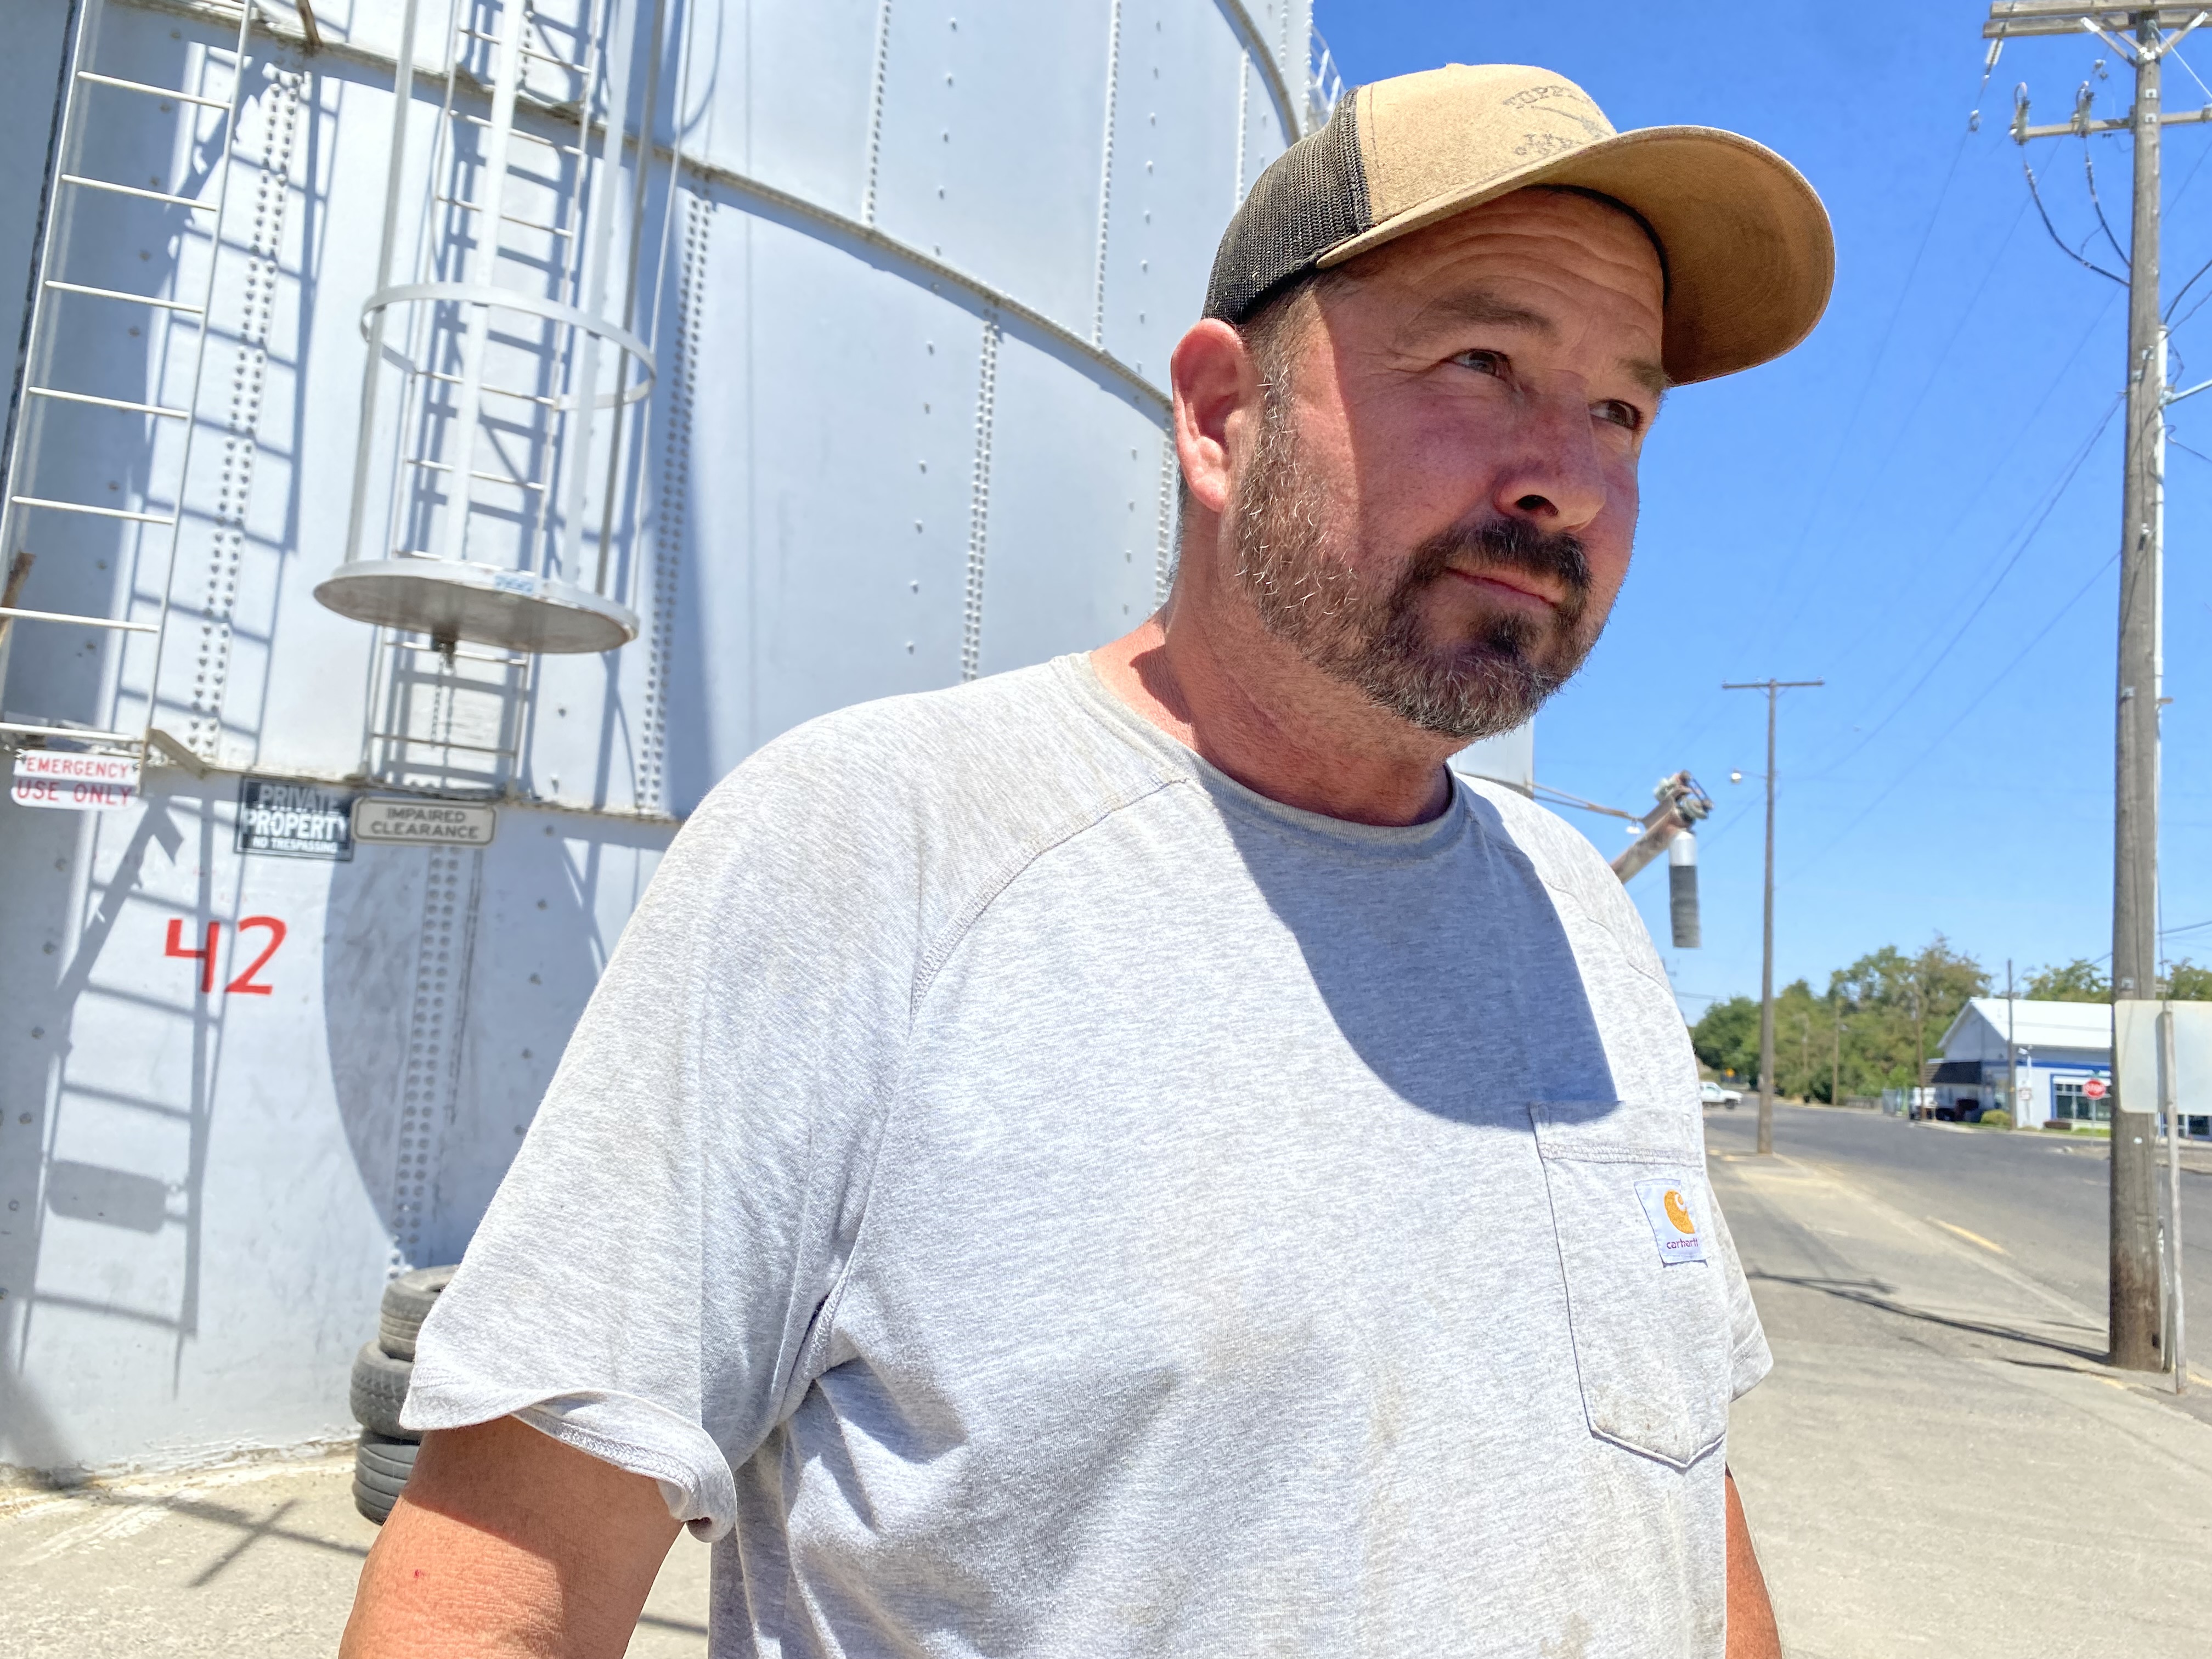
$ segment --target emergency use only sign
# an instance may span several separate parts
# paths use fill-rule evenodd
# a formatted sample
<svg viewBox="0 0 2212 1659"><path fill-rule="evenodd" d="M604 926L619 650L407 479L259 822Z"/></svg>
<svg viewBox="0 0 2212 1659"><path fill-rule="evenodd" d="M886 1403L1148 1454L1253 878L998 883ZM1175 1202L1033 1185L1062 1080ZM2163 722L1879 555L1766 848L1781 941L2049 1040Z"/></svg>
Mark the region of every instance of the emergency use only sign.
<svg viewBox="0 0 2212 1659"><path fill-rule="evenodd" d="M482 846L492 841L495 829L495 810L489 805L416 798L365 797L356 802L353 810L353 835L357 841L366 843Z"/></svg>
<svg viewBox="0 0 2212 1659"><path fill-rule="evenodd" d="M318 785L248 776L240 781L235 851L344 861L353 857L350 813L354 795Z"/></svg>
<svg viewBox="0 0 2212 1659"><path fill-rule="evenodd" d="M71 810L117 810L129 805L137 799L140 781L140 763L124 757L59 750L32 750L17 754L10 795L17 805Z"/></svg>

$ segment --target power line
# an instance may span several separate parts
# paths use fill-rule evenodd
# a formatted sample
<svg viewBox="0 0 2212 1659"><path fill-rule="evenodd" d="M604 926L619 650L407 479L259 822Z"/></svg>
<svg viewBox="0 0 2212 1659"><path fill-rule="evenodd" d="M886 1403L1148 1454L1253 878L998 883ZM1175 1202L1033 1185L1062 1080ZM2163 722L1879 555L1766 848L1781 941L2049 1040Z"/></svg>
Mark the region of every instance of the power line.
<svg viewBox="0 0 2212 1659"><path fill-rule="evenodd" d="M1928 655L1928 665L1915 682L1871 729L1866 731L1851 747L1809 775L1815 779L1829 775L1860 752L1911 702L1986 607L2040 532L2118 410L2121 401L2117 395L2045 500L2032 526L2021 535L2012 554L1984 590L1983 594L1943 644Z"/></svg>
<svg viewBox="0 0 2212 1659"><path fill-rule="evenodd" d="M1953 152L1905 276L1848 416L1832 450L1820 483L1808 499L1808 509L1790 553L1785 558L1754 635L1763 630L1765 620L1788 586L1841 459L1846 442L1853 432L1895 335L1897 323L1911 291L1959 167L1975 128L1971 119ZM1985 88L1990 75L1985 68L1981 84Z"/></svg>
<svg viewBox="0 0 2212 1659"><path fill-rule="evenodd" d="M2049 383L2029 416L2023 422L2009 442L2003 446L1998 459L1984 474L1981 482L1966 499L1967 506L1961 508L1952 526L1942 539L1947 541L1955 535L1959 526L1964 522L1973 501L1978 500L1998 475L2014 458L2014 452L2064 380L2068 370L2101 325L2115 296L2108 295L2106 303L2098 309L2081 334L2064 363ZM1887 618L1877 616L1860 630L1849 644L1831 656L1829 672L1834 672L1854 653L1868 636L1884 625ZM2186 196L2209 155L2212 155L2212 149L2201 149L2173 197L2172 205L2177 205ZM2087 454L2094 447L2105 425L2109 424L2112 410L2108 409L2096 429L2081 451L2065 470L2064 481L2069 481L2086 459ZM1873 734L1869 733L1844 753L1825 763L1810 777L1816 778L1826 775L1864 748ZM1985 592L1982 603L1974 608L1977 615L2018 561L2021 553L2017 551ZM2181 289L2168 307L2169 316L2193 283L2209 272L2212 272L2212 260L2208 260ZM2034 527L2027 532L2030 541L2038 533L2055 507L2057 497L2055 494L2037 515ZM2212 299L2212 293L2208 293L2172 327L2177 329L2194 315L2196 310ZM2176 444L2197 458L2212 463L2212 458L2174 441ZM1942 649L1947 653L1966 632L1963 625ZM1881 724L1885 725L1903 708L1900 702ZM2088 164L2086 134L2083 137L2085 169ZM2089 175L2089 186L2094 198L2094 173ZM2194 78L2197 78L2194 70L2185 61L2184 65ZM1924 644L1912 654L1917 655L1927 648ZM2027 543L2021 543L2020 551L2024 552ZM2071 249L2068 249L2070 257L2077 257ZM2036 204L2040 208L2040 199L2036 198ZM2100 222L2102 217L2100 204L2099 210ZM2031 177L2031 193L2033 197L2033 180ZM2022 202L2023 213L2027 204ZM2200 78L2198 82L2201 88L2204 84ZM1901 432L1897 441L1902 441ZM1805 602L1801 602L1801 613ZM2046 228L2050 228L2046 216ZM2051 234L2056 238L2055 229Z"/></svg>
<svg viewBox="0 0 2212 1659"><path fill-rule="evenodd" d="M2098 265L2064 241L2058 234L2044 204L2033 174L2023 152L2022 168L2031 197L2044 226L2054 244L2077 263L2092 271L2124 288L2126 279Z"/></svg>
<svg viewBox="0 0 2212 1659"><path fill-rule="evenodd" d="M2006 666L1984 683L1983 688L1929 744L1865 805L1834 839L1793 873L1793 878L1808 872L1841 845L1863 821L1921 765L2027 657L2118 561L2118 552L2111 555Z"/></svg>
<svg viewBox="0 0 2212 1659"><path fill-rule="evenodd" d="M2169 210L2179 206L2212 149L2200 149L2197 159L2168 204ZM2170 330L2179 325L2172 322L2172 314L2179 307L2181 299L2197 281L2212 270L2212 260L2207 260L2181 287L2166 307ZM2196 72L2191 68L2191 77L2196 79ZM2190 315L2193 315L2197 307L2192 307ZM2201 300L2197 302L2200 307L2204 302ZM2185 60L2183 67L2189 68ZM2178 51L2173 55L2179 58ZM2200 88L2204 84L2199 80Z"/></svg>
<svg viewBox="0 0 2212 1659"><path fill-rule="evenodd" d="M1941 545L1953 541L1977 503L2002 471L2019 459L2019 447L2065 380L2069 372L2101 324L2117 296L2109 295L2085 328L2030 412L2004 444L1975 489L1965 497L1961 507L1936 544ZM1850 641L1831 657L1828 672L1841 665L1869 635L1892 621L1887 614L1876 613ZM2017 526L1997 543L2001 550L2021 532ZM1948 608L1953 610L1966 599L1963 594Z"/></svg>
<svg viewBox="0 0 2212 1659"><path fill-rule="evenodd" d="M1866 483L1850 507L1838 517L1840 523L1854 523L1896 455L1959 341L1968 320L1976 315L1982 297L2002 262L2027 209L2021 203L2003 238L1996 244L1978 285L1954 321L1942 347L1935 357L1904 416L1894 425L1887 446L1866 474ZM1770 637L1776 641L1786 637L1819 592L1816 584L1808 583L1796 606Z"/></svg>
<svg viewBox="0 0 2212 1659"><path fill-rule="evenodd" d="M2130 261L2130 252L2121 247L2103 211L2096 187L2087 134L2082 135L2082 157L2087 189L2095 216L2108 244L2124 264Z"/></svg>

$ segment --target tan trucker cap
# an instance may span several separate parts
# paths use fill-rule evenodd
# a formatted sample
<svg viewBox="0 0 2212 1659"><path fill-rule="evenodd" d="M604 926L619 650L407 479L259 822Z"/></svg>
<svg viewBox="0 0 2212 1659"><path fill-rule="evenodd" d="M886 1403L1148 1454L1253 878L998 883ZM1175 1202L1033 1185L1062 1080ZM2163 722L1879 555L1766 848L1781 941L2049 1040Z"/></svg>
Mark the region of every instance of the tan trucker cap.
<svg viewBox="0 0 2212 1659"><path fill-rule="evenodd" d="M1618 133L1580 87L1547 70L1521 65L1450 65L1364 85L1342 97L1329 121L1275 158L1232 218L1218 247L1208 287L1206 315L1239 323L1286 281L1337 264L1439 220L1528 185L1568 186L1604 194L1639 215L1659 244L1668 279L1662 350L1664 369L1675 383L1713 379L1778 357L1802 341L1823 313L1832 283L1833 248L1828 217L1815 191L1786 161L1753 141L1717 129L1668 125Z"/></svg>

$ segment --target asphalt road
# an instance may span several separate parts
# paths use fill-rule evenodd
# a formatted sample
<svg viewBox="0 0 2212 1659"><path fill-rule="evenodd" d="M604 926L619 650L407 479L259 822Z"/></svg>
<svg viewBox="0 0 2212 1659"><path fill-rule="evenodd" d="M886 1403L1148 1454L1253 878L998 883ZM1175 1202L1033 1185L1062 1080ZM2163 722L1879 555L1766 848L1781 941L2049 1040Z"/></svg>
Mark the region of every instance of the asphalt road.
<svg viewBox="0 0 2212 1659"><path fill-rule="evenodd" d="M1908 1121L1870 1111L1777 1104L1773 1140L1777 1152L1838 1170L1896 1206L2002 1256L2014 1269L2090 1310L2106 1309L2109 1165L2106 1143L2037 1131L2003 1132ZM2212 1371L2212 1175L2185 1169L2182 1175L2185 1305L2191 1336L2187 1346L2193 1369ZM1757 1101L1749 1097L1737 1109L1707 1109L1708 1146L1717 1154L1755 1152ZM2160 1194L2167 1178L2160 1159Z"/></svg>

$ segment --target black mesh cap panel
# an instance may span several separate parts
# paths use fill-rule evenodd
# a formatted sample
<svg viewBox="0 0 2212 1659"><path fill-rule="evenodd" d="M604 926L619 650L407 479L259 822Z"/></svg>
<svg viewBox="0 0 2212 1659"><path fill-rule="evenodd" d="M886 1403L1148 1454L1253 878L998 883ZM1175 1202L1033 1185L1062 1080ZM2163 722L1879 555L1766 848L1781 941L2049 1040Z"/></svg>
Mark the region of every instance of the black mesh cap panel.
<svg viewBox="0 0 2212 1659"><path fill-rule="evenodd" d="M1354 119L1355 94L1346 92L1323 128L1295 142L1264 171L1233 216L1219 244L1209 280L1205 316L1239 323L1279 283L1310 270L1328 250L1370 228L1372 221Z"/></svg>

